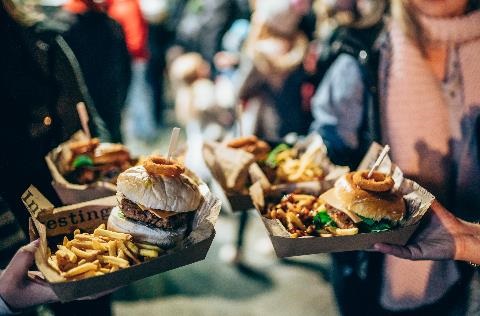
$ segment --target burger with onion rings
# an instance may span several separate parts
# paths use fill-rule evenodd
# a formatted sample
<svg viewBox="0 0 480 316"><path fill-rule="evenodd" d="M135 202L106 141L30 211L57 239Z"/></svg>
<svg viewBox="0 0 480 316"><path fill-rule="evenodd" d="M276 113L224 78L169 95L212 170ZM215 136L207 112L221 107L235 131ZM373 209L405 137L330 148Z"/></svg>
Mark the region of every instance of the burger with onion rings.
<svg viewBox="0 0 480 316"><path fill-rule="evenodd" d="M393 192L394 182L391 176L385 174L380 172L374 172L369 179L367 170L348 173L337 180L334 187L320 196L320 198L324 203L323 211L318 213L314 221L317 226L322 226L337 235L344 235L355 234L359 232L378 232L393 229L404 218L406 211L405 202L400 194Z"/></svg>
<svg viewBox="0 0 480 316"><path fill-rule="evenodd" d="M171 248L180 240L184 238L194 213L201 204L202 196L197 182L186 174L184 167L180 164L159 156L151 156L143 164L128 169L119 175L117 182L117 188L118 206L113 209L109 217L107 226L109 230L131 234L136 241L154 244L162 248Z"/></svg>

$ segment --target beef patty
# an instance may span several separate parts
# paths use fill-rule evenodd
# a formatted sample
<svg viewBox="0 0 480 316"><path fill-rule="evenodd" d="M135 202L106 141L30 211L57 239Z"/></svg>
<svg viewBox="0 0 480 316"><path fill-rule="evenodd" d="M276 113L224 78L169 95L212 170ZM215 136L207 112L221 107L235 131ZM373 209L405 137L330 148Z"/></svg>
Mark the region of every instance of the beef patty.
<svg viewBox="0 0 480 316"><path fill-rule="evenodd" d="M162 218L154 214L148 210L142 210L137 204L126 198L121 199L121 209L123 213L127 218L145 223L149 225L164 229L173 229L177 228L186 222L189 213L178 213L174 215Z"/></svg>

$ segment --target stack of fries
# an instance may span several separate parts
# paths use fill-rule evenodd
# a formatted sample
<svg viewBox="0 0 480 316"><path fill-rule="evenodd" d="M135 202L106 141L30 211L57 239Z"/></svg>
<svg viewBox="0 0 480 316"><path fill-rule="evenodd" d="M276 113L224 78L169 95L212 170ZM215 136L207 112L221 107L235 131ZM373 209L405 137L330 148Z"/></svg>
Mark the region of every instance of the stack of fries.
<svg viewBox="0 0 480 316"><path fill-rule="evenodd" d="M163 250L158 246L134 242L132 240L132 235L128 234L110 231L106 229L104 224L95 229L93 234L81 233L79 229L74 231L74 238L71 240L64 236L62 245L57 245L58 250L53 254L48 248L48 262L51 267L67 280L78 280L94 276L98 276L119 270L152 258L158 257Z"/></svg>
<svg viewBox="0 0 480 316"><path fill-rule="evenodd" d="M315 163L314 156L306 153L298 157L298 152L294 149L288 149L278 154L277 159L278 166L277 169L277 176L278 182L282 183L286 182L291 183L303 182L323 179L325 176L325 172L322 167Z"/></svg>

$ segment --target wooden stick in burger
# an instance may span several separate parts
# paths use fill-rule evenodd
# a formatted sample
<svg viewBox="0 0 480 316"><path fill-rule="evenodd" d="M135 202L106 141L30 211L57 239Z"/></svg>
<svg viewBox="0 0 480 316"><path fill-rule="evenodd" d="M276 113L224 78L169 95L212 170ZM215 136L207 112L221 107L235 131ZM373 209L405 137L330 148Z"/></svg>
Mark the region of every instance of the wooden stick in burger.
<svg viewBox="0 0 480 316"><path fill-rule="evenodd" d="M88 139L91 139L91 135L90 130L88 125L89 119L88 113L86 109L86 106L84 102L80 102L76 104L77 112L78 112L82 127L83 130Z"/></svg>
<svg viewBox="0 0 480 316"><path fill-rule="evenodd" d="M381 164L388 153L390 149L390 145L386 145L383 149L379 156L372 167L371 168L367 176L367 178L371 178L373 173L380 165Z"/></svg>

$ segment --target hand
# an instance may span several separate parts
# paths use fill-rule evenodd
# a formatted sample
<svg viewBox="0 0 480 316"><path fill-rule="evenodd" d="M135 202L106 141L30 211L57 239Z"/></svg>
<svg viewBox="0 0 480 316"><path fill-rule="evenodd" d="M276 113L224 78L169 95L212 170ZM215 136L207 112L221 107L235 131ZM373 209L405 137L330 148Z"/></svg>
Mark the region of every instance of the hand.
<svg viewBox="0 0 480 316"><path fill-rule="evenodd" d="M0 295L10 308L14 310L18 310L40 304L58 301L57 297L53 291L45 281L37 277L29 278L29 274L34 277L35 273L29 272L28 269L33 265L35 252L39 244L39 240L37 240L19 249L6 268L0 275Z"/></svg>
<svg viewBox="0 0 480 316"><path fill-rule="evenodd" d="M408 245L404 246L392 245L379 243L374 245L374 249L383 253L393 255L402 258L413 260L444 260L451 259L467 261L474 263L480 264L480 225L469 223L457 218L436 201L433 201L431 208L431 214L427 214L426 222L420 232L411 239Z"/></svg>

